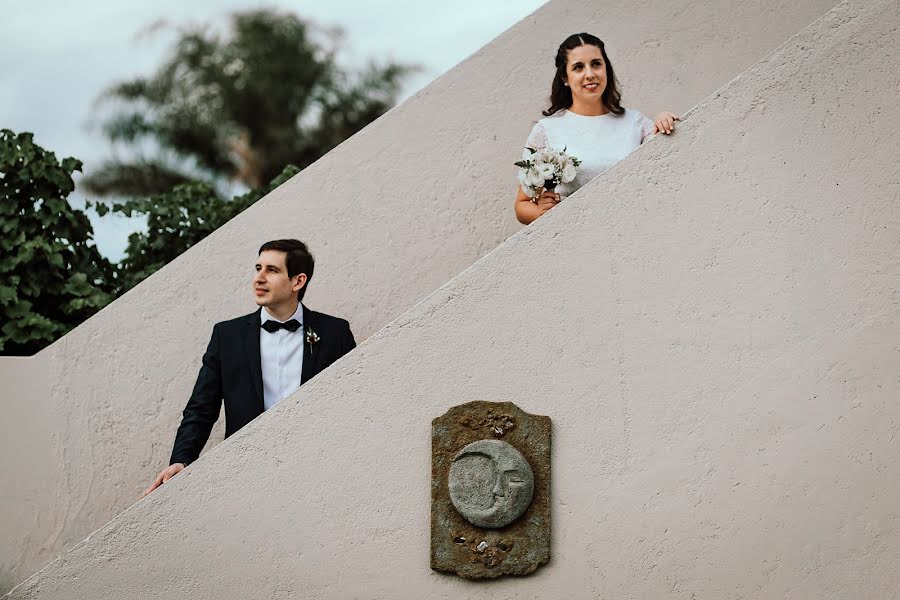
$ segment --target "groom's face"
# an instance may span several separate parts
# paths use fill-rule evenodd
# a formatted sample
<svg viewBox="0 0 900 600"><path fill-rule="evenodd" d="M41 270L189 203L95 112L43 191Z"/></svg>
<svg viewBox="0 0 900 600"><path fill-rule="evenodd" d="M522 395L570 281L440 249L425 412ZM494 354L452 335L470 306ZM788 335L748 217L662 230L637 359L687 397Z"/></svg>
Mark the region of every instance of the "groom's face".
<svg viewBox="0 0 900 600"><path fill-rule="evenodd" d="M306 275L300 274L289 278L286 263L286 253L273 250L268 250L261 252L256 264L256 273L253 279L253 287L257 305L273 308L292 305L296 305L298 292L306 282Z"/></svg>

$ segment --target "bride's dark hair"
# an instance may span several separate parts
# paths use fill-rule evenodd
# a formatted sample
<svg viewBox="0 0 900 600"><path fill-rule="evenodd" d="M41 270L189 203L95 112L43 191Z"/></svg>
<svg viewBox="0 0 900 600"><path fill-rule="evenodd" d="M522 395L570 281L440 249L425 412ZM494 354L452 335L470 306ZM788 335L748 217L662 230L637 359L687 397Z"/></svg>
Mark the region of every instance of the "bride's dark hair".
<svg viewBox="0 0 900 600"><path fill-rule="evenodd" d="M550 106L547 110L543 111L543 116L549 116L562 109L570 108L573 101L571 89L565 85L566 70L569 51L583 45L592 45L599 48L606 68L607 76L606 87L601 97L603 103L609 111L617 115L623 114L625 109L620 106L621 98L618 83L615 76L613 67L608 59L603 42L597 37L587 33L579 33L568 36L560 45L555 58L556 73L551 87Z"/></svg>

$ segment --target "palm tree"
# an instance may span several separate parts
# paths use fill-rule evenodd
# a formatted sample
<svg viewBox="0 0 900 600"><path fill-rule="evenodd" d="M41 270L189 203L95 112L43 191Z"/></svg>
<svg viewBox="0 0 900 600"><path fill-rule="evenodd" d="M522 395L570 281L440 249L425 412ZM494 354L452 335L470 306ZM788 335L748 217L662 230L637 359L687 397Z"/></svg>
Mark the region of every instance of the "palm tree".
<svg viewBox="0 0 900 600"><path fill-rule="evenodd" d="M181 32L170 56L153 75L115 84L100 98L116 107L103 122L103 132L112 141L132 149L129 160L110 160L81 180L86 191L94 195L137 198L167 192L179 183L204 182L219 190L236 182L255 189L277 177L288 163L303 168L389 109L394 104L403 81L418 67L393 63L381 65L370 63L359 73L348 73L334 62L341 34L321 30L294 15L265 10L232 14L227 35L196 27Z"/></svg>

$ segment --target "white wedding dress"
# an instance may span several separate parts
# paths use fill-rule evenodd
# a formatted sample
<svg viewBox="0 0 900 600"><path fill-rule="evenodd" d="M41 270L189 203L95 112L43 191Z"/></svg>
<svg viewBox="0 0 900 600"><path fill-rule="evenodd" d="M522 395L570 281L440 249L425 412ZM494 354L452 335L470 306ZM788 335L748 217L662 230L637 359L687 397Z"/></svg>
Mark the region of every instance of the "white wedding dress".
<svg viewBox="0 0 900 600"><path fill-rule="evenodd" d="M622 116L611 113L598 116L583 116L564 109L541 119L536 123L527 140L523 158L528 158L531 153L528 148L539 149L548 147L564 151L569 155L578 158L581 162L574 180L567 184L559 184L555 190L563 197L570 195L611 166L625 157L653 135L654 123L637 110L626 109Z"/></svg>

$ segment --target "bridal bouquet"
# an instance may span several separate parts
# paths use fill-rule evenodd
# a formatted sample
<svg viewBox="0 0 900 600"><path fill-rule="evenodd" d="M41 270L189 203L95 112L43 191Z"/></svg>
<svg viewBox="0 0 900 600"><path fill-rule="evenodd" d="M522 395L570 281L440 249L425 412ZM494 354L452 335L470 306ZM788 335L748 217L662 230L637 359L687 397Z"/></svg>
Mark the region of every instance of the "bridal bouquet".
<svg viewBox="0 0 900 600"><path fill-rule="evenodd" d="M543 188L547 190L552 190L561 183L569 183L574 180L580 160L573 156L566 154L565 149L561 151L550 148L546 148L538 150L527 148L531 153L530 157L514 163L519 168L518 179L525 193L532 197L533 202L537 200L539 190Z"/></svg>

